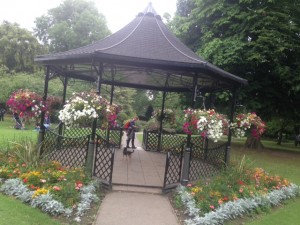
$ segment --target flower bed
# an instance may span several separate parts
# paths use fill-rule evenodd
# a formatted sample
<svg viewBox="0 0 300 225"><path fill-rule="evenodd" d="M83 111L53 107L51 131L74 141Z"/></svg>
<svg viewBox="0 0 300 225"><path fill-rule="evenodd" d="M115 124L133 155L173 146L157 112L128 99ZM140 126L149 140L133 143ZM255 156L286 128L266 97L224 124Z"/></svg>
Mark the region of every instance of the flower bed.
<svg viewBox="0 0 300 225"><path fill-rule="evenodd" d="M299 186L292 184L284 178L277 176L272 176L267 173L261 168L252 168L245 166L243 159L240 165L228 168L227 170L210 180L201 180L194 184L188 184L187 187L180 186L177 190L181 200L184 204L191 219L185 220L186 224L194 225L207 224L222 224L227 220L228 220L243 216L254 211L263 211L273 206L279 205L283 201L286 199L299 196L300 192Z"/></svg>
<svg viewBox="0 0 300 225"><path fill-rule="evenodd" d="M80 221L80 217L90 208L92 203L98 201L98 197L95 193L96 189L96 183L91 182L85 175L82 169L73 169L62 167L60 163L52 161L52 162L41 163L38 167L27 166L26 164L21 162L14 157L8 156L8 158L2 157L0 159L0 191L8 195L14 196L21 201L29 204L33 207L37 207L48 214L56 216L62 214L68 217L74 216L76 221ZM1 186L1 180L3 184Z"/></svg>

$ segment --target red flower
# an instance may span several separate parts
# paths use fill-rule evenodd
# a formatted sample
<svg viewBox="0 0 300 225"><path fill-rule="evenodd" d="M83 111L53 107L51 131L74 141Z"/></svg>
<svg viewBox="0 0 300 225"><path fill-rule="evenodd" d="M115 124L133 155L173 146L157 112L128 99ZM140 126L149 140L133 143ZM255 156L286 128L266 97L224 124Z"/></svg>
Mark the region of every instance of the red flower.
<svg viewBox="0 0 300 225"><path fill-rule="evenodd" d="M25 177L23 180L24 183L27 183L28 181L27 177L26 179Z"/></svg>

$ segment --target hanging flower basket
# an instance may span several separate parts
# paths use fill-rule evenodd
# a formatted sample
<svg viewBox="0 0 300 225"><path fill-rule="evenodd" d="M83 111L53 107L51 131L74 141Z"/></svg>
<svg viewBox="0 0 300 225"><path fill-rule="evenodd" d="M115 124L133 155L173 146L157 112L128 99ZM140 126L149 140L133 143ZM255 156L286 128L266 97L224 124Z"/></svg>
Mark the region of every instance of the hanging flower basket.
<svg viewBox="0 0 300 225"><path fill-rule="evenodd" d="M261 118L255 114L257 113L239 114L235 117L233 122L229 125L228 120L225 115L220 114L216 112L212 109L208 110L198 110L188 109L184 111L185 117L185 121L183 127L183 131L188 134L200 134L204 138L212 139L216 142L220 139L222 135L228 135L228 129L230 128L234 136L239 138L244 137L247 133L251 133L251 136L258 140L264 132L266 127L264 122L261 119Z"/></svg>
<svg viewBox="0 0 300 225"><path fill-rule="evenodd" d="M116 104L110 105L108 101L95 93L90 93L82 92L80 93L73 93L72 97L67 102L64 107L59 113L59 119L64 123L66 127L78 126L83 125L90 125L93 121L96 117L100 122L103 128L114 127L116 124L116 119L117 115L121 109Z"/></svg>
<svg viewBox="0 0 300 225"><path fill-rule="evenodd" d="M231 128L235 136L240 138L246 136L248 130L252 131L251 132L251 136L257 139L260 139L261 135L265 132L266 128L266 124L262 120L255 112L251 112L253 113L241 114L236 115L232 124L230 124L230 128Z"/></svg>
<svg viewBox="0 0 300 225"><path fill-rule="evenodd" d="M198 110L188 109L184 111L185 115L185 121L183 127L183 131L188 134L199 134L204 138L213 139L216 143L221 137L221 136L228 133L228 121L225 116L216 112L212 109L205 111L207 110Z"/></svg>
<svg viewBox="0 0 300 225"><path fill-rule="evenodd" d="M42 112L47 110L47 109L46 105L41 96L34 92L32 92L27 89L24 90L22 89L21 89L13 93L12 93L7 103L8 108L9 107L12 112L21 113L25 114L27 118L28 117L34 117L36 118L40 116Z"/></svg>

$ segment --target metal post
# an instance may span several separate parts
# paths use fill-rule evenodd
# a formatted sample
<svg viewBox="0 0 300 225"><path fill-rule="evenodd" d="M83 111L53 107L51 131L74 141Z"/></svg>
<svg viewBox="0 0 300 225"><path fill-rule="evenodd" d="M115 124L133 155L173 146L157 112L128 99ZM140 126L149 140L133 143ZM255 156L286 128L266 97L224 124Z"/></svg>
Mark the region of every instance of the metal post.
<svg viewBox="0 0 300 225"><path fill-rule="evenodd" d="M161 109L160 120L160 127L158 137L158 150L161 151L162 149L162 130L164 114L165 102L166 95L166 91L164 89L163 96L163 100Z"/></svg>
<svg viewBox="0 0 300 225"><path fill-rule="evenodd" d="M40 128L38 140L38 146L41 146L42 141L43 142L45 134L44 119L45 121L45 111L42 111L41 116L40 124ZM46 74L44 84L44 91L43 100L45 103L47 99L48 89L48 85L49 81L50 69L48 65L46 68ZM43 152L43 150L41 147L41 151L40 154L44 153Z"/></svg>
<svg viewBox="0 0 300 225"><path fill-rule="evenodd" d="M181 179L181 184L183 185L187 185L189 181L189 174L191 155L192 149L191 136L189 133L187 136L187 142L183 157L183 165ZM193 78L193 92L191 108L195 108L197 91L197 76L196 74Z"/></svg>
<svg viewBox="0 0 300 225"><path fill-rule="evenodd" d="M66 75L64 78L63 89L64 87L63 91L63 95L62 104L64 107L66 100L66 94L68 82L68 78ZM59 135L62 135L63 125L61 122L59 126L59 132L58 130Z"/></svg>
<svg viewBox="0 0 300 225"><path fill-rule="evenodd" d="M89 141L88 151L86 164L85 169L87 175L92 175L93 173L93 165L95 146L95 142L97 123L97 119L94 119L92 125L92 130ZM97 94L100 95L102 78L103 70L103 64L100 64L99 69L99 71L97 71L98 75L97 86Z"/></svg>
<svg viewBox="0 0 300 225"><path fill-rule="evenodd" d="M225 159L225 163L228 164L229 164L230 160L231 141L232 137L232 132L230 128L229 127L228 134L228 143L226 148ZM236 102L237 90L236 87L233 91L231 106L230 116L229 120L229 124L233 122L233 120L235 109L236 104L235 104Z"/></svg>
<svg viewBox="0 0 300 225"><path fill-rule="evenodd" d="M114 83L115 71L113 67L111 68L112 80L111 90L110 101L110 105L112 105L113 101L114 90L115 86L114 88ZM110 135L110 129L108 126L106 135L106 139L109 143Z"/></svg>

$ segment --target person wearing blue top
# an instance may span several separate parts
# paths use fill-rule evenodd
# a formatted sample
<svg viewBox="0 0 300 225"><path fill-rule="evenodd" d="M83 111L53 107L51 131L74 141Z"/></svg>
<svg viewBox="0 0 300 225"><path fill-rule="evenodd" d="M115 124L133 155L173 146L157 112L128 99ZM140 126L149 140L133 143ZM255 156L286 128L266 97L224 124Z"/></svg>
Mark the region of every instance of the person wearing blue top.
<svg viewBox="0 0 300 225"><path fill-rule="evenodd" d="M126 147L126 148L130 148L129 146L130 140L132 144L132 148L135 149L136 149L136 147L134 143L135 137L135 131L137 127L136 128L135 121L139 120L138 119L138 117L136 117L132 119L129 124L127 131Z"/></svg>

